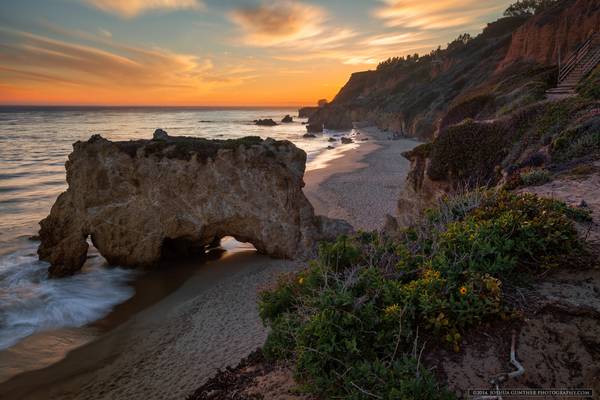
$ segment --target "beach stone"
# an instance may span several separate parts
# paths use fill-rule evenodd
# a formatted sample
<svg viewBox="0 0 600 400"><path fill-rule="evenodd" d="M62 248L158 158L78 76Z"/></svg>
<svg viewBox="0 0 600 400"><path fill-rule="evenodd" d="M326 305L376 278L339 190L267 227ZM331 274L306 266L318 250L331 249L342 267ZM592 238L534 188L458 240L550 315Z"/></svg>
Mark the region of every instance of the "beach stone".
<svg viewBox="0 0 600 400"><path fill-rule="evenodd" d="M41 220L39 258L50 263L49 274L55 277L73 274L81 268L86 259L89 236L99 252L110 264L132 267L141 267L155 264L164 258L164 252L180 252L184 255L214 246L217 240L225 236L233 236L239 241L252 243L259 252L280 258L304 258L313 256L317 241L333 239L338 235L352 231L350 225L342 221L315 215L313 208L303 193L306 153L290 142L250 137L234 140L210 140L198 138L168 136L165 140L144 140L113 142L96 135L89 140L76 142L66 164L68 189L58 197L48 217Z"/></svg>
<svg viewBox="0 0 600 400"><path fill-rule="evenodd" d="M354 142L353 139L345 137L342 137L341 139L341 143L344 144L350 144Z"/></svg>

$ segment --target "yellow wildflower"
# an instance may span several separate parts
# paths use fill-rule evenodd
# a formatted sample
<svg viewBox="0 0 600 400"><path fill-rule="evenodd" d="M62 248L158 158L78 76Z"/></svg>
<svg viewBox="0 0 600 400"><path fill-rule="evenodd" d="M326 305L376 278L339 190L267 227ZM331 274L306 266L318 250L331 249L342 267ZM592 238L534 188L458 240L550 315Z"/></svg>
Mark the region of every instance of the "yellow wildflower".
<svg viewBox="0 0 600 400"><path fill-rule="evenodd" d="M393 304L388 306L384 309L384 313L387 315L392 315L398 313L400 310L400 306L397 304Z"/></svg>
<svg viewBox="0 0 600 400"><path fill-rule="evenodd" d="M304 282L304 277L300 277L298 280L298 282L301 286Z"/></svg>
<svg viewBox="0 0 600 400"><path fill-rule="evenodd" d="M466 287L464 286L462 286L459 290L459 292L462 296L466 295L468 291Z"/></svg>
<svg viewBox="0 0 600 400"><path fill-rule="evenodd" d="M433 270L429 269L426 269L424 272L423 277L424 279L429 280L436 280L440 278L440 272L438 271Z"/></svg>

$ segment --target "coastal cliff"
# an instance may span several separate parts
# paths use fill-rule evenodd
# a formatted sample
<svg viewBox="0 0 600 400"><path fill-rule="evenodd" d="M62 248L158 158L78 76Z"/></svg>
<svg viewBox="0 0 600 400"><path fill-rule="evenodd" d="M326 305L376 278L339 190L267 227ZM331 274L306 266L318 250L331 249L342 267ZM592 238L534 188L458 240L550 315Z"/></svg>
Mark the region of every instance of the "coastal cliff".
<svg viewBox="0 0 600 400"><path fill-rule="evenodd" d="M354 73L332 102L310 117L309 122L315 124L323 123L326 129L349 129L353 123L358 121L371 123L381 129L390 131L406 136L422 138L432 138L444 113L452 102L463 94L473 90L491 77L507 51L513 29L524 22L524 18L514 17L502 19L488 26L482 34L469 41L456 41L449 45L448 49L433 51L428 55L417 58L401 59L382 64L374 71L367 71Z"/></svg>
<svg viewBox="0 0 600 400"><path fill-rule="evenodd" d="M440 198L454 191L479 186L506 185L511 188L525 185L535 177L549 179L596 158L600 153L596 131L600 128L598 81L600 67L578 85L579 96L552 102L546 100L545 91L556 84L558 53L567 56L600 25L600 3L588 0L564 0L532 16L504 18L489 25L477 38L453 45L435 56L441 61L436 68L431 63L431 57L425 57L411 63L405 61L395 67L385 66L377 70L354 74L329 107L322 112L325 123L346 127L347 121L366 120L382 128L410 136L418 136L430 142L403 155L412 163L405 190L398 202L399 218L403 219L414 212L432 205ZM418 96L406 92L406 87L414 87L418 72L429 73L431 98L423 104L420 112L413 112L410 104L404 103L396 115L382 110L390 109L393 95L383 95L391 89L379 83L383 76L408 81L395 88L410 97ZM483 51L479 62L470 61L470 52ZM373 99L369 107L355 107L357 98L366 103L367 99ZM459 81L465 85L451 95L449 81L455 90Z"/></svg>
<svg viewBox="0 0 600 400"><path fill-rule="evenodd" d="M574 49L588 37L590 33L600 28L600 3L596 1L584 0L571 0L560 4L530 19L516 30L512 36L510 45L504 59L500 65L501 69L519 61L525 61L548 65L557 64L559 58L564 60L569 57Z"/></svg>
<svg viewBox="0 0 600 400"><path fill-rule="evenodd" d="M68 189L59 196L48 217L41 221L39 257L51 264L49 271L53 277L72 274L81 268L86 259L88 247L87 237L110 264L126 266L150 266L166 256L178 256L202 252L205 248L216 245L223 236L232 236L241 241L252 243L258 251L275 257L292 258L310 254L316 242L349 231L348 224L315 215L312 207L302 192L306 154L290 142L250 137L236 140L216 141L186 137L172 137L158 129L154 139L123 142L111 142L96 134L85 142L77 142L66 164Z"/></svg>
<svg viewBox="0 0 600 400"><path fill-rule="evenodd" d="M449 43L446 49L438 49L425 56L389 60L380 64L376 70L354 73L332 102L309 117L309 123L331 129L350 129L354 122L370 123L382 129L406 136L431 140L447 122L446 117L459 105L464 117L483 119L495 118L513 110L544 99L546 90L554 86L556 82L558 55L565 59L599 24L600 6L596 0L565 0L531 17L523 16L506 17L489 24L476 38L464 35Z"/></svg>

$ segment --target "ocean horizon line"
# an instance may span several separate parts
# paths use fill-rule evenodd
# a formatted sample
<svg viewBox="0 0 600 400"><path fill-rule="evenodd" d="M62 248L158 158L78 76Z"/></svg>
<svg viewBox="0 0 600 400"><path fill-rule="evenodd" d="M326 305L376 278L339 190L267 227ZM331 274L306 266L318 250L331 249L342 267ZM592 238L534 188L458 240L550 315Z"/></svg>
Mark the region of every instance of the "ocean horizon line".
<svg viewBox="0 0 600 400"><path fill-rule="evenodd" d="M253 106L230 106L216 105L212 106L202 105L191 105L187 106L165 105L25 105L21 104L9 105L0 104L0 112L15 111L19 111L24 110L28 111L45 110L124 110L142 110L146 109L151 110L238 110L284 109L298 109L305 106L297 105L284 106L280 105L266 106L261 105Z"/></svg>

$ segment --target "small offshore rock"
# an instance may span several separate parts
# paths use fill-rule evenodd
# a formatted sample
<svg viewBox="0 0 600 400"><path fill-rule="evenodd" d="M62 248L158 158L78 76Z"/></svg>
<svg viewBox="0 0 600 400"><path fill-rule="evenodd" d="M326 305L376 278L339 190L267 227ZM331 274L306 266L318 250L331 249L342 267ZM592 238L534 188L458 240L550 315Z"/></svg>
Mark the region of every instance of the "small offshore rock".
<svg viewBox="0 0 600 400"><path fill-rule="evenodd" d="M354 143L353 139L345 137L342 137L341 140L342 144L349 144Z"/></svg>
<svg viewBox="0 0 600 400"><path fill-rule="evenodd" d="M254 121L256 125L263 126L277 126L278 124L272 119L259 119Z"/></svg>
<svg viewBox="0 0 600 400"><path fill-rule="evenodd" d="M335 142L338 141L334 138L331 137L327 140L330 142Z"/></svg>
<svg viewBox="0 0 600 400"><path fill-rule="evenodd" d="M335 148L335 147L330 145L331 146L329 146L326 148L330 150Z"/></svg>
<svg viewBox="0 0 600 400"><path fill-rule="evenodd" d="M311 133L307 133L303 135L303 138L315 138L317 137L313 134Z"/></svg>
<svg viewBox="0 0 600 400"><path fill-rule="evenodd" d="M165 130L161 129L156 129L153 135L153 140L167 140L169 139L169 135L168 134Z"/></svg>
<svg viewBox="0 0 600 400"><path fill-rule="evenodd" d="M280 121L283 123L291 123L293 122L293 118L289 115L287 115Z"/></svg>

